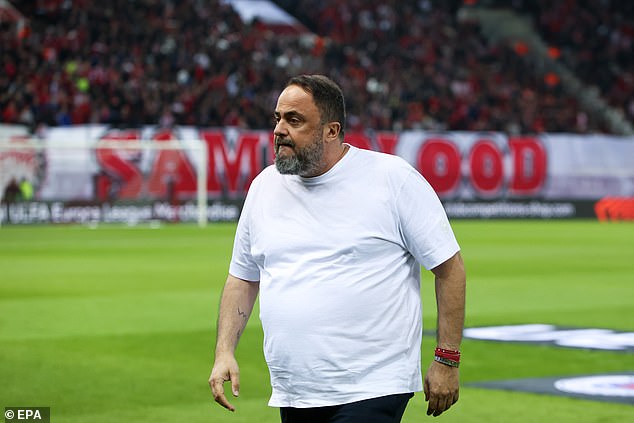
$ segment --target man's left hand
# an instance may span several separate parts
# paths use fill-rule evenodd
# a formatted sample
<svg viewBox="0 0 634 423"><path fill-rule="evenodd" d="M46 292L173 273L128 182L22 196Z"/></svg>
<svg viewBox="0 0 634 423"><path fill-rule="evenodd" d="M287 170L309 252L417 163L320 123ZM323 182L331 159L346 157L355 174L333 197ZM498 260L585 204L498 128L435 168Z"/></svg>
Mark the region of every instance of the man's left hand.
<svg viewBox="0 0 634 423"><path fill-rule="evenodd" d="M448 409L459 400L459 368L452 367L433 361L429 367L424 380L424 385L425 401L428 401L427 415L438 416Z"/></svg>

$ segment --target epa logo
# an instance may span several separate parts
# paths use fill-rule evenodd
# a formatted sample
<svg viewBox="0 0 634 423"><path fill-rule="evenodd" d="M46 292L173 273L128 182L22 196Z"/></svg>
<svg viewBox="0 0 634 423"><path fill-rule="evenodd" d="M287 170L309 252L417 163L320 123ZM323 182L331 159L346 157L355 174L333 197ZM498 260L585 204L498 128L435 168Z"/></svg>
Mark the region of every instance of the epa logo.
<svg viewBox="0 0 634 423"><path fill-rule="evenodd" d="M50 422L50 407L6 407L4 414L5 418L5 422L30 421L46 422Z"/></svg>

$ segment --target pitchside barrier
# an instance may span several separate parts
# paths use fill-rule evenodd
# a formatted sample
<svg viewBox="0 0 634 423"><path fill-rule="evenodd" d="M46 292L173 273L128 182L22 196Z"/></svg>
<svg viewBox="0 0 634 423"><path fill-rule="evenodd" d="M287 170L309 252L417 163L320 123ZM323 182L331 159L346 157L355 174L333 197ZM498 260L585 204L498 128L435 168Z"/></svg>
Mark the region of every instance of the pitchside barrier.
<svg viewBox="0 0 634 423"><path fill-rule="evenodd" d="M0 194L4 197L0 211L0 222L16 224L31 223L82 223L121 222L131 224L148 221L197 222L201 226L210 221L236 221L250 183L274 158L272 131L252 131L233 128L205 129L190 127L163 129L152 127L123 130L97 125L51 128L35 138L0 125ZM593 218L603 220L634 220L634 138L598 135L544 134L537 136L509 136L500 133L403 131L397 132L359 132L346 134L346 142L358 147L400 156L422 173L441 198L451 219L533 218L544 219Z"/></svg>

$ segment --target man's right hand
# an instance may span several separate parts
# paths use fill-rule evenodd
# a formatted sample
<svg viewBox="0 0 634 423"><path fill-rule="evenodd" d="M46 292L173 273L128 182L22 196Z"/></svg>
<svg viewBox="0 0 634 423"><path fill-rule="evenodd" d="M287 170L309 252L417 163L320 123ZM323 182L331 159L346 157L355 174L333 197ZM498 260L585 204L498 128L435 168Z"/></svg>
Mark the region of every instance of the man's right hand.
<svg viewBox="0 0 634 423"><path fill-rule="evenodd" d="M238 398L240 385L239 380L239 367L234 355L224 355L220 357L217 356L209 378L209 384L215 400L219 404L231 411L235 411L235 408L227 399L224 392L224 382L231 381L232 394Z"/></svg>

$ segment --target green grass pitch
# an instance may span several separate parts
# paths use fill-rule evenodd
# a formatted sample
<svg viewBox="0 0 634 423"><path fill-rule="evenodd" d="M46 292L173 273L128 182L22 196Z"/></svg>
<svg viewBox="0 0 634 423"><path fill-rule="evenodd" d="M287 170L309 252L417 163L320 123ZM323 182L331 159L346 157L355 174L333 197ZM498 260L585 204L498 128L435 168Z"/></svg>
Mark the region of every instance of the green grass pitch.
<svg viewBox="0 0 634 423"><path fill-rule="evenodd" d="M203 229L188 225L166 225L154 230L147 226L127 227L37 226L0 228L0 406L50 406L53 423L148 422L279 422L278 411L266 406L270 392L268 374L262 355L262 335L256 310L242 339L237 354L241 365L242 387L235 414L225 411L214 403L206 382L211 368L217 305L228 267L235 225L215 224ZM602 224L590 221L454 221L453 226L461 244L468 273L467 326L534 323L634 331L634 225L623 223ZM462 387L460 402L441 418L427 418L422 394L416 395L408 408L403 422L439 421L454 422L611 422L634 421L634 406ZM462 382L568 375L634 370L633 354L466 340L463 344ZM432 273L425 272L423 279L424 327L428 331L436 325ZM432 357L434 339L428 335L422 343L425 369Z"/></svg>

